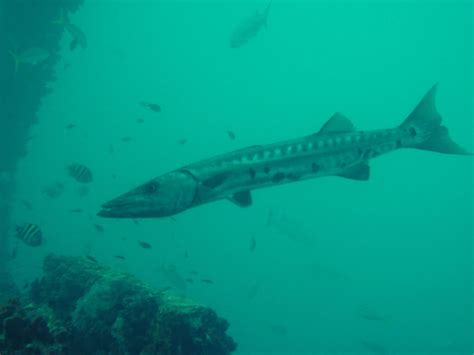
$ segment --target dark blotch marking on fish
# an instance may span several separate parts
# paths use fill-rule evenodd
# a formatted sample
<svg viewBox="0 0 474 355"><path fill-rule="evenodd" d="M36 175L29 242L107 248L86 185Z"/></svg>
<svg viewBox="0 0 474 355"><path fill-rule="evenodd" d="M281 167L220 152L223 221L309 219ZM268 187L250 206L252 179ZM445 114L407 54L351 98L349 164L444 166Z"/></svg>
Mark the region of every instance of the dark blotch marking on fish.
<svg viewBox="0 0 474 355"><path fill-rule="evenodd" d="M301 174L291 173L290 172L287 176L287 178L293 181L296 181L300 179L301 178Z"/></svg>
<svg viewBox="0 0 474 355"><path fill-rule="evenodd" d="M409 133L411 137L416 137L417 133L416 129L414 127L410 127L409 129Z"/></svg>
<svg viewBox="0 0 474 355"><path fill-rule="evenodd" d="M397 149L402 147L402 143L401 139L398 139L396 142L396 149Z"/></svg>
<svg viewBox="0 0 474 355"><path fill-rule="evenodd" d="M256 171L252 168L249 169L249 174L251 178L251 179L255 179L256 175Z"/></svg>
<svg viewBox="0 0 474 355"><path fill-rule="evenodd" d="M274 183L278 183L282 181L285 177L285 174L281 172L277 172L279 173L274 174L272 178L272 182Z"/></svg>
<svg viewBox="0 0 474 355"><path fill-rule="evenodd" d="M320 169L320 166L316 163L312 163L311 168L311 169L313 173L317 173Z"/></svg>
<svg viewBox="0 0 474 355"><path fill-rule="evenodd" d="M367 149L363 154L363 159L365 160L369 159L375 155L375 151L372 149Z"/></svg>
<svg viewBox="0 0 474 355"><path fill-rule="evenodd" d="M224 173L218 174L204 181L203 182L202 184L207 187L212 189L217 187L223 183L230 175L230 173L226 172Z"/></svg>
<svg viewBox="0 0 474 355"><path fill-rule="evenodd" d="M266 166L265 165L264 170L265 174L269 174L270 170L271 170L270 167Z"/></svg>
<svg viewBox="0 0 474 355"><path fill-rule="evenodd" d="M362 157L363 153L363 149L362 148L358 148L357 151L357 155L360 157Z"/></svg>

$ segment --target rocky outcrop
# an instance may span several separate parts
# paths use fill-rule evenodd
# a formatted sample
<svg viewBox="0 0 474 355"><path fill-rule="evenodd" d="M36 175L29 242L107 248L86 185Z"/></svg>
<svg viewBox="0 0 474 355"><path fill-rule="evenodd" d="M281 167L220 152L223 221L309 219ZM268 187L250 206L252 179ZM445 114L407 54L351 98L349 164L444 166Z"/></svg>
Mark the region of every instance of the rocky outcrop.
<svg viewBox="0 0 474 355"><path fill-rule="evenodd" d="M176 295L167 290L154 290L130 275L120 273L83 258L79 258L50 255L44 261L44 277L31 285L30 300L11 303L0 310L0 351L27 351L31 353L80 354L124 354L197 355L229 354L236 349L236 344L226 333L228 322L218 317L213 310Z"/></svg>

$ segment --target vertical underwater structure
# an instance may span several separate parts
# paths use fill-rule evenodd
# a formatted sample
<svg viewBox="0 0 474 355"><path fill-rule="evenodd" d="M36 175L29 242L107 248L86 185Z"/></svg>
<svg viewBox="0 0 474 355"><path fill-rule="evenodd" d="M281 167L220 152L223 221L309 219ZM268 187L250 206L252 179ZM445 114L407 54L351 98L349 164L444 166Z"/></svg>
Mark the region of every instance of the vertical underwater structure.
<svg viewBox="0 0 474 355"><path fill-rule="evenodd" d="M37 122L37 112L41 104L42 98L50 92L48 84L56 80L54 68L59 58L59 42L64 29L55 22L63 13L74 12L81 6L83 0L44 1L28 0L0 0L0 7L0 301L10 297L15 294L15 286L8 271L9 250L8 241L11 228L10 221L15 185L14 175L18 160L26 154L28 140L35 138L30 135L30 127ZM50 53L49 57L40 63L24 63L14 56L34 48L40 48Z"/></svg>

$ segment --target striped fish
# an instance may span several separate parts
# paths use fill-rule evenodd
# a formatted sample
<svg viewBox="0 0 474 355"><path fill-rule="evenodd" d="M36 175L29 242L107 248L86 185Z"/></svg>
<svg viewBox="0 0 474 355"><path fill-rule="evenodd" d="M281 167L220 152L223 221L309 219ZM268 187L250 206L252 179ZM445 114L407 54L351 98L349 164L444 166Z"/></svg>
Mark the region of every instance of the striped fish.
<svg viewBox="0 0 474 355"><path fill-rule="evenodd" d="M37 225L33 224L26 224L22 226L17 226L16 231L16 237L24 242L27 246L37 247L43 245L43 237L41 229Z"/></svg>
<svg viewBox="0 0 474 355"><path fill-rule="evenodd" d="M75 163L68 166L67 169L70 176L78 182L81 183L88 184L86 183L91 183L93 180L93 176L91 170L87 167L81 164L79 164Z"/></svg>

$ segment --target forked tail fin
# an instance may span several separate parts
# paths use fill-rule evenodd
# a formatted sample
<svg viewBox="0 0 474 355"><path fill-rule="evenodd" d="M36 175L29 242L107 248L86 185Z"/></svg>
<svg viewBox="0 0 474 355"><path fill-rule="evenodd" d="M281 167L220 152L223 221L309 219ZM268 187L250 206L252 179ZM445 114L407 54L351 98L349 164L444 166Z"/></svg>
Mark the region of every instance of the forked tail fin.
<svg viewBox="0 0 474 355"><path fill-rule="evenodd" d="M472 154L461 147L452 140L449 135L446 127L441 125L442 119L436 108L435 101L437 87L436 83L423 98L417 106L400 127L408 133L410 138L405 146L418 149L433 151L446 154L470 155Z"/></svg>

